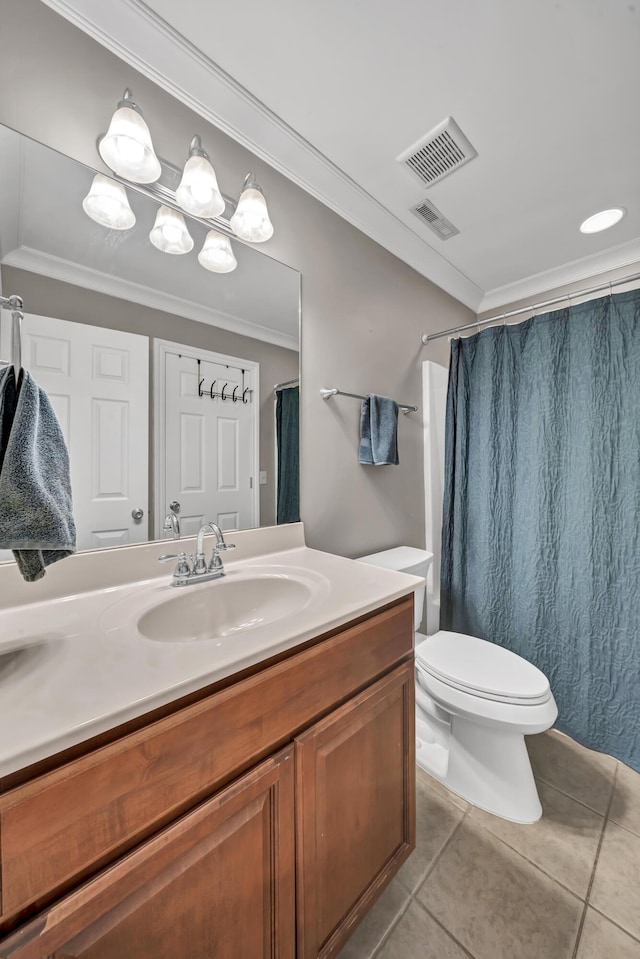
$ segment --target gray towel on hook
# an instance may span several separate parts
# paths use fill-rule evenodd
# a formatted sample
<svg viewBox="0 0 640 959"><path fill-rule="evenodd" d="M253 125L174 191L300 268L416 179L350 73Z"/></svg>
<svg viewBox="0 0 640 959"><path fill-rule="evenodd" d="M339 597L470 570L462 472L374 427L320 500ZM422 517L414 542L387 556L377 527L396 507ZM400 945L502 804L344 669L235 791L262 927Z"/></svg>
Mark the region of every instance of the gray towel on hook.
<svg viewBox="0 0 640 959"><path fill-rule="evenodd" d="M13 366L9 366L0 371L0 472L1 472L9 438L17 401L18 390Z"/></svg>
<svg viewBox="0 0 640 959"><path fill-rule="evenodd" d="M61 429L46 393L40 389L27 371L23 371L9 432L1 426L3 419L11 413L7 402L12 368L0 370L0 435L7 435L0 478L0 549L12 549L19 569L24 579L30 582L43 578L47 566L72 554L76 548L76 534L73 516L68 452Z"/></svg>
<svg viewBox="0 0 640 959"><path fill-rule="evenodd" d="M398 465L399 461L397 445L397 432L398 404L391 398L374 394L368 394L367 398L362 402L361 415L359 453L358 460L361 465Z"/></svg>

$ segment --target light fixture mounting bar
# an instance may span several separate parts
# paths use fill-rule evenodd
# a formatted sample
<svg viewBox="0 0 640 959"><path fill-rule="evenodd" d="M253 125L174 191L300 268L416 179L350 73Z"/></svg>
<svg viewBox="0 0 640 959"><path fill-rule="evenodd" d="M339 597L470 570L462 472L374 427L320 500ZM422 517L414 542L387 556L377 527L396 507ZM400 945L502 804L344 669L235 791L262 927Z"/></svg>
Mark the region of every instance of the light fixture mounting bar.
<svg viewBox="0 0 640 959"><path fill-rule="evenodd" d="M153 183L143 184L132 182L110 170L108 175L119 183L123 184L126 188L150 197L184 214L184 211L176 201L175 192L182 175L182 170L158 156L162 171L159 179ZM236 235L230 226L230 219L236 209L236 201L225 194L220 192L225 202L225 216L210 218L199 217L190 213L186 215L210 229L213 228L238 242L246 243ZM101 134L96 141L98 147L105 134ZM253 244L247 243L244 245L253 246Z"/></svg>

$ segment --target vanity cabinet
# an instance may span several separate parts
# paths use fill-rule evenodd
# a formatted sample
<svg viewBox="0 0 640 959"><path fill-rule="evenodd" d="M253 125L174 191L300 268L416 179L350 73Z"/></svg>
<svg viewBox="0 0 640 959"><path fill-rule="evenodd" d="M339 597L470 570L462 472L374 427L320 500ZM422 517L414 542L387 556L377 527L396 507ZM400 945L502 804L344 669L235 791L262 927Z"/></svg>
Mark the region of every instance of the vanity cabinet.
<svg viewBox="0 0 640 959"><path fill-rule="evenodd" d="M289 747L161 832L144 845L59 902L0 949L0 954L21 959L143 959L212 959L293 959L295 953L293 806L293 747Z"/></svg>
<svg viewBox="0 0 640 959"><path fill-rule="evenodd" d="M0 863L2 867L0 959L117 959L127 955L142 959L211 959L311 959L332 957L414 847L415 750L413 680L413 602L411 596L203 692L200 700L176 705L173 711L51 768L0 793Z"/></svg>

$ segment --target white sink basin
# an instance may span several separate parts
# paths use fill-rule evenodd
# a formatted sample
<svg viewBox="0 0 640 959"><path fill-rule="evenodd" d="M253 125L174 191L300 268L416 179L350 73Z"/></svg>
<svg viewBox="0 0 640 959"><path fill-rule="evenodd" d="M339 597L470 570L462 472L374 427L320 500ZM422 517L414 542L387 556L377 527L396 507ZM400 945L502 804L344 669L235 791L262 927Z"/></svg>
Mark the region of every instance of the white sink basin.
<svg viewBox="0 0 640 959"><path fill-rule="evenodd" d="M145 612L137 621L138 632L146 638L164 642L191 642L239 634L281 620L302 610L314 597L314 582L300 577L264 573L260 575L229 575L202 585L175 588L175 595Z"/></svg>
<svg viewBox="0 0 640 959"><path fill-rule="evenodd" d="M98 622L99 629L106 635L137 635L142 639L169 644L177 644L216 640L216 647L236 646L234 639L250 632L259 645L263 636L269 646L274 638L266 636L272 624L291 619L304 610L321 609L331 592L331 585L327 577L313 570L291 565L264 563L238 566L228 570L220 579L179 587L172 587L167 580L141 582L139 590L129 590L125 596L106 606Z"/></svg>

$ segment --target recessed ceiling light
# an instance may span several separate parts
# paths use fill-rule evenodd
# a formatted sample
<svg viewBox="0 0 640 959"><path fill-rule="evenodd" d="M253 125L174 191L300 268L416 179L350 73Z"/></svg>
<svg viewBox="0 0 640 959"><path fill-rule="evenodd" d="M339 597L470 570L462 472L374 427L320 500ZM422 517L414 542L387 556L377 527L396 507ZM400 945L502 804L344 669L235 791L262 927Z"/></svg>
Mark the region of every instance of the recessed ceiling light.
<svg viewBox="0 0 640 959"><path fill-rule="evenodd" d="M621 220L627 211L622 208L614 208L598 212L587 218L580 226L580 231L585 234L590 234L599 232L607 229L613 226Z"/></svg>

